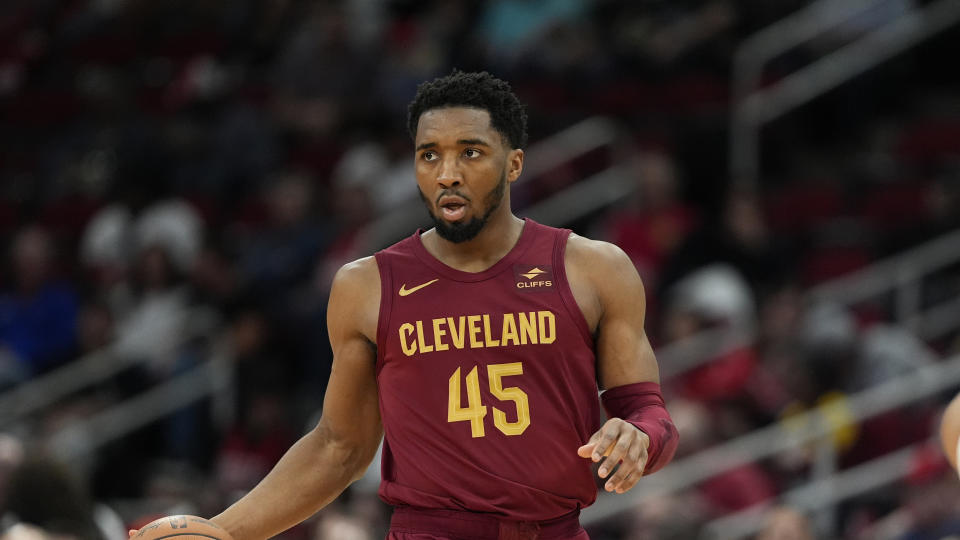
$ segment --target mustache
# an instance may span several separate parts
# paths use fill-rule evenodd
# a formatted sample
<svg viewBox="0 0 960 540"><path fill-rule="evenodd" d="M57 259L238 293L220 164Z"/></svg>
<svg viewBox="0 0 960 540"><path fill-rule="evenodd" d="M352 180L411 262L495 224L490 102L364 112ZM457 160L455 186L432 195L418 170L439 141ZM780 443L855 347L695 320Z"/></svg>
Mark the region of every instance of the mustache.
<svg viewBox="0 0 960 540"><path fill-rule="evenodd" d="M439 205L439 200L446 196L456 196L461 198L468 202L472 202L470 198L464 194L455 189L448 189L443 191L435 198L435 205Z"/></svg>

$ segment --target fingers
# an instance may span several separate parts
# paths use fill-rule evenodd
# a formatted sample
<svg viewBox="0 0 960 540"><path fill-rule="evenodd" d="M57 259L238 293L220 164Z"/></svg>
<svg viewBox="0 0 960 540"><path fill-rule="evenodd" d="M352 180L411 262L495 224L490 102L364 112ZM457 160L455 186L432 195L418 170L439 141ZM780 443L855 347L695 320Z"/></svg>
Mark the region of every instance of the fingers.
<svg viewBox="0 0 960 540"><path fill-rule="evenodd" d="M645 444L640 444L634 443L629 450L625 458L620 464L615 473L609 479L603 488L607 491L615 491L622 494L632 488L643 475L648 456Z"/></svg>
<svg viewBox="0 0 960 540"><path fill-rule="evenodd" d="M131 529L129 530L128 531L128 538L132 538L137 532L137 530L135 529Z"/></svg>
<svg viewBox="0 0 960 540"><path fill-rule="evenodd" d="M608 491L625 492L632 488L642 476L648 458L647 449L649 442L647 435L631 424L618 418L611 418L591 438L589 442L578 449L578 456L591 458L595 463L603 459L597 473L602 479L612 474L605 484L604 489Z"/></svg>
<svg viewBox="0 0 960 540"><path fill-rule="evenodd" d="M611 418L602 426L600 430L593 435L590 442L594 444L590 456L594 462L598 462L604 456L609 455L620 434L620 425L623 421L615 418Z"/></svg>
<svg viewBox="0 0 960 540"><path fill-rule="evenodd" d="M588 442L582 446L578 448L578 456L585 458L591 458L595 462L599 460L599 457L603 455L602 453L596 454L599 456L595 458L593 458L594 452L599 442L604 430L603 427L593 434Z"/></svg>
<svg viewBox="0 0 960 540"><path fill-rule="evenodd" d="M633 438L630 433L622 430L618 433L610 448L609 454L603 461L598 469L598 473L601 478L606 478L617 465L621 464L619 469L630 468L633 464L629 458L629 455L633 450L636 455Z"/></svg>
<svg viewBox="0 0 960 540"><path fill-rule="evenodd" d="M634 467L630 473L626 475L623 479L618 481L612 477L604 486L605 491L615 492L619 494L624 493L634 487L643 475L642 467Z"/></svg>

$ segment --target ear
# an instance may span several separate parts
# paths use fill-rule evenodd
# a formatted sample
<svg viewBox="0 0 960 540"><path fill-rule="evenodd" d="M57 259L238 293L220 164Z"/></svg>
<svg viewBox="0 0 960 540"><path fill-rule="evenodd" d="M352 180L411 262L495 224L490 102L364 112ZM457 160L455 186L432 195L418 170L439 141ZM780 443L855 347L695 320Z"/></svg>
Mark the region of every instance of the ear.
<svg viewBox="0 0 960 540"><path fill-rule="evenodd" d="M507 173L506 177L508 182L512 183L518 179L523 169L524 153L523 149L513 149L508 152L507 157Z"/></svg>

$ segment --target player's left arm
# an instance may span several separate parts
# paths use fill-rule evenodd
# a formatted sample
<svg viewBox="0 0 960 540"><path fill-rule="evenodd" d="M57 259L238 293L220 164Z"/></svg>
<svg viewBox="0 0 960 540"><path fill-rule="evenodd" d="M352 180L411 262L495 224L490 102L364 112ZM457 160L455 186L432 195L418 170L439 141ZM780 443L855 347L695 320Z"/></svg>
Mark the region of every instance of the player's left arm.
<svg viewBox="0 0 960 540"><path fill-rule="evenodd" d="M619 248L613 244L572 236L568 243L567 270L574 294L595 334L598 380L603 389L602 400L609 419L578 451L580 456L601 462L598 474L607 480L605 490L621 493L631 489L642 476L656 471L671 460L678 442L678 433L666 410L660 390L658 365L644 328L646 300L642 281L629 257Z"/></svg>

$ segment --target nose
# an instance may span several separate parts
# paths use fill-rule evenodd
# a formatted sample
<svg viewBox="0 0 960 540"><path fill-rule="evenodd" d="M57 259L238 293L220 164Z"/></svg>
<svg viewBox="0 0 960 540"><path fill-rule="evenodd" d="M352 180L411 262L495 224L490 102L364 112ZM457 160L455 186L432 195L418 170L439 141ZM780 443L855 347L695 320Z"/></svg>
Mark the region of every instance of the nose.
<svg viewBox="0 0 960 540"><path fill-rule="evenodd" d="M457 162L456 158L443 158L437 171L437 182L442 188L446 189L460 185L462 181L462 175Z"/></svg>

